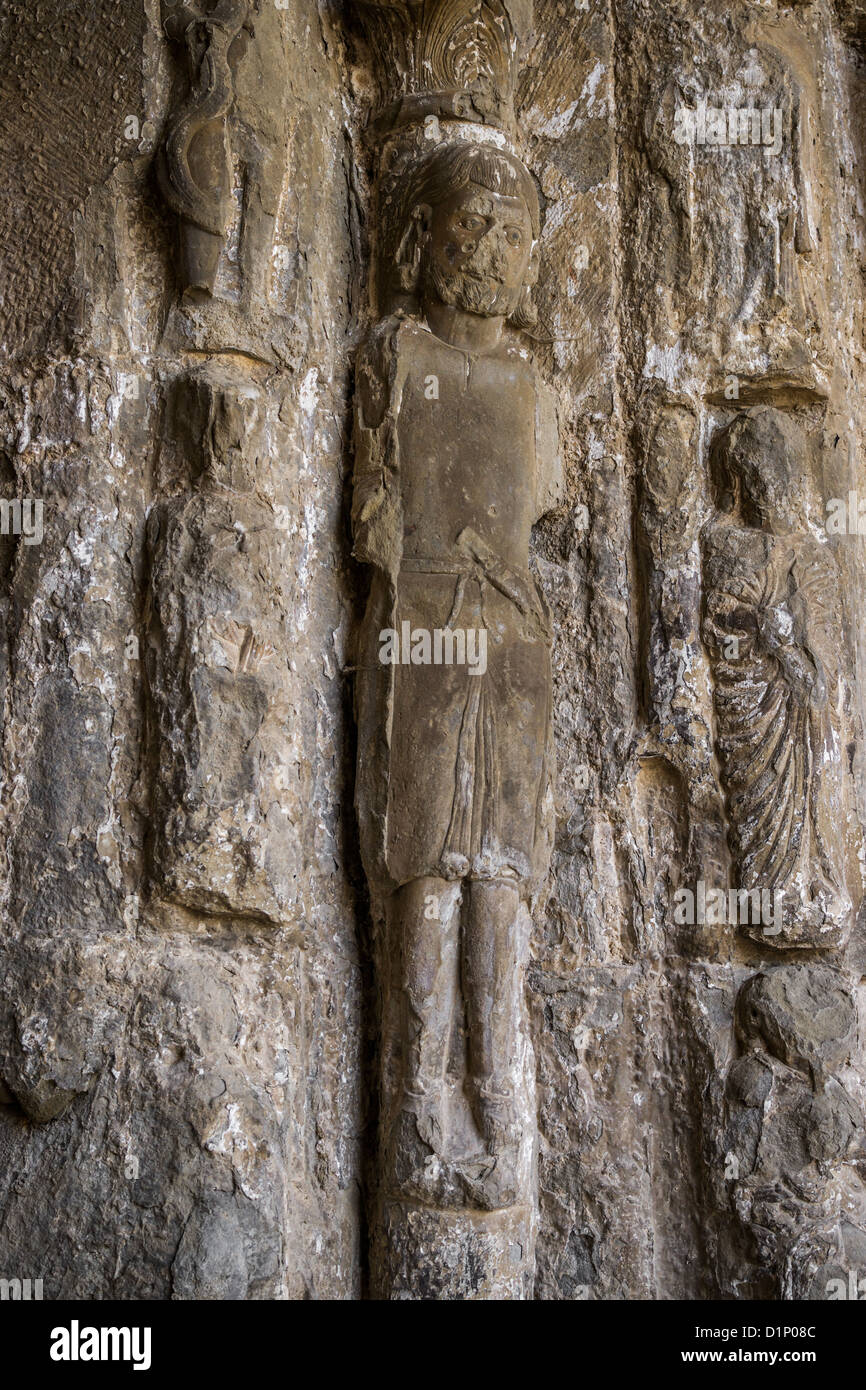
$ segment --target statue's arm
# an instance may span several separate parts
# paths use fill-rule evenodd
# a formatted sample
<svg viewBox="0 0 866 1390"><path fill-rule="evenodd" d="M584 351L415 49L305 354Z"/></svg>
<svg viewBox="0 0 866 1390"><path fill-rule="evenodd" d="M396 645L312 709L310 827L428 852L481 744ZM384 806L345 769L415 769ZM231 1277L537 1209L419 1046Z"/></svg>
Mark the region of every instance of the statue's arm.
<svg viewBox="0 0 866 1390"><path fill-rule="evenodd" d="M394 321L387 321L374 329L360 348L356 365L354 420L354 459L352 521L355 557L391 572L399 562L400 538L400 510L395 418L399 397L398 369Z"/></svg>
<svg viewBox="0 0 866 1390"><path fill-rule="evenodd" d="M556 399L552 390L538 377L536 381L536 453L537 465L536 520L561 505L565 497L564 473Z"/></svg>
<svg viewBox="0 0 866 1390"><path fill-rule="evenodd" d="M802 642L798 640L791 614L786 607L772 606L760 612L758 630L764 649L780 663L791 686L816 707L823 707L827 698L827 685L823 665L818 655Z"/></svg>
<svg viewBox="0 0 866 1390"><path fill-rule="evenodd" d="M712 589L707 598L703 634L705 642L717 658L730 660L735 666L751 655L768 656L774 659L789 687L812 703L822 705L826 697L825 684L821 664L798 640L792 616L785 604L773 604L764 596L748 593L742 585L735 590L722 587ZM731 639L736 639L736 644L731 647Z"/></svg>

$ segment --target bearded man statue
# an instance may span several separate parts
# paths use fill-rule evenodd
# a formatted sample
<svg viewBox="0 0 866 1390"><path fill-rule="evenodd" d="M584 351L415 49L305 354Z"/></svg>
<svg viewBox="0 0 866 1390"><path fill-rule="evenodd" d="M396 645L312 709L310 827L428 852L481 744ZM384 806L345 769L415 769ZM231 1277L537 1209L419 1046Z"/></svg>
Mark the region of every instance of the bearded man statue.
<svg viewBox="0 0 866 1390"><path fill-rule="evenodd" d="M551 848L552 791L550 614L529 564L530 531L538 518L557 504L561 485L553 406L524 343L507 329L531 326L540 213L533 178L520 160L493 147L462 143L434 149L404 181L400 225L392 230L397 282L408 306L376 323L362 349L357 367L353 523L356 557L374 567L361 640L355 693L359 740L356 796L363 858L379 929L379 969L382 988L384 1182L396 1193L430 1204L493 1210L519 1202L531 1179L535 1128L531 1051L526 1030L523 980L531 912L545 881Z"/></svg>

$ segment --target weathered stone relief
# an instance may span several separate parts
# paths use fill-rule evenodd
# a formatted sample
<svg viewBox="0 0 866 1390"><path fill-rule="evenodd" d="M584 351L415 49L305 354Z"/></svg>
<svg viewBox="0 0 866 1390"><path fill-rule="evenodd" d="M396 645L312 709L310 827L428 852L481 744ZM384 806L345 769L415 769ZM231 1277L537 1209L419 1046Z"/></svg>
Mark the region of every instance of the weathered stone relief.
<svg viewBox="0 0 866 1390"><path fill-rule="evenodd" d="M538 582L529 569L530 528L561 496L550 398L527 351L508 331L534 323L530 293L537 271L538 197L531 173L512 152L462 138L459 130L408 159L390 204L400 222L390 230L403 306L374 325L357 359L353 523L356 556L374 568L370 596L360 638L356 686L359 744L357 799L362 851L378 923L382 1010L382 1131L373 1274L385 1296L522 1297L530 1292L535 1222L535 1099L523 986L532 908L543 888L550 857L552 798L550 616ZM475 7L438 7L455 50L463 36L457 20L476 25ZM460 1251L455 1268L444 1251Z"/></svg>
<svg viewBox="0 0 866 1390"><path fill-rule="evenodd" d="M147 665L157 741L153 870L156 893L187 907L278 922L289 916L297 898L300 850L296 825L297 805L287 753L294 710L287 597L281 590L282 532L276 510L260 490L272 436L268 429L266 387L234 369L213 365L173 384L162 465L168 476L172 449L189 470L192 488L153 507L148 522L150 565Z"/></svg>
<svg viewBox="0 0 866 1390"><path fill-rule="evenodd" d="M169 7L165 25L167 36L184 47L189 79L189 95L170 116L159 168L161 185L166 200L179 219L179 276L182 288L214 293L220 255L225 252L230 220L233 171L227 140L228 115L234 98L231 52L237 64L243 44L235 44L245 26L249 34L250 0L222 0L208 11L200 11L184 4Z"/></svg>
<svg viewBox="0 0 866 1390"><path fill-rule="evenodd" d="M828 543L816 539L806 439L793 417L767 407L736 418L714 441L710 455L720 507L702 534L705 598L702 632L713 667L718 754L727 800L736 885L776 896L772 924L745 927L747 933L776 947L839 948L846 944L861 894L853 901L846 879L859 873L851 780L847 763L846 698L839 670L841 601L837 564Z"/></svg>
<svg viewBox="0 0 866 1390"><path fill-rule="evenodd" d="M229 6L200 3L190 41L203 66L190 70L186 42L168 44L162 22L176 6L115 0L35 7L13 0L0 17L4 125L0 435L2 500L41 499L45 534L2 537L2 913L0 917L0 1271L13 1273L23 1250L53 1299L289 1299L359 1297L363 1281L359 1205L363 991L354 933L359 873L345 826L351 821L350 712L342 637L349 624L341 486L347 414L350 246L335 254L351 218L343 168L339 38L313 3L248 5L249 26L226 47L231 104L189 151L214 161L211 189L231 190L212 290L188 287L179 250L183 219L161 197L154 157L175 116L191 117L187 94L207 83L208 16L229 22ZM293 160L316 175L290 180Z"/></svg>
<svg viewBox="0 0 866 1390"><path fill-rule="evenodd" d="M5 132L0 499L44 498L43 540L0 534L0 944L0 1250L31 1250L53 1298L817 1299L866 1263L863 1059L866 575L862 535L828 533L826 501L866 492L863 480L864 8L861 0L727 1L325 0L9 1L0 21Z"/></svg>
<svg viewBox="0 0 866 1390"><path fill-rule="evenodd" d="M747 260L731 325L727 362L728 373L751 368L779 384L786 383L805 392L826 393L829 327L824 282L827 269L827 250L821 227L819 170L829 171L830 162L820 144L822 127L817 118L821 97L816 70L815 44L823 42L779 15L770 24L756 18L751 35L755 41L738 76L751 86L748 105L761 113L762 169L753 171L743 210L748 245L755 250ZM738 118L738 136L743 141L742 118Z"/></svg>
<svg viewBox="0 0 866 1390"><path fill-rule="evenodd" d="M832 239L821 219L828 198L838 200L839 189L827 143L833 115L832 96L822 84L821 71L833 42L824 19L809 9L804 19L781 7L747 6L735 36L724 34L724 17L714 14L701 26L685 5L674 5L667 32L650 38L656 52L641 105L637 148L643 164L643 206L636 224L637 244L649 254L661 277L655 301L643 306L655 325L644 345L652 375L666 376L671 387L683 347L696 353L695 372L708 375L703 391L720 401L762 399L768 390L787 390L809 398L826 395L832 370L830 356L832 302L825 283L832 263Z"/></svg>
<svg viewBox="0 0 866 1390"><path fill-rule="evenodd" d="M861 1049L854 998L862 948L863 855L854 754L859 734L846 582L853 555L826 533L826 495L854 485L838 452L840 419L856 409L846 397L846 371L830 356L833 316L846 316L846 249L836 234L843 199L831 146L839 113L828 85L834 42L826 11L818 6L750 6L726 42L721 10L701 22L682 4L632 47L637 158L625 177L641 255L628 267L624 339L633 351L635 373L626 395L635 404L637 554L646 622L641 670L649 729L639 744L643 784L666 787L666 821L679 825L682 849L668 852L666 941L697 962L681 995L668 992L663 1028L704 1097L698 1125L686 1114L683 1153L698 1204L707 1201L701 1224L715 1296L827 1297L822 1271L862 1249L863 1209L855 1161L862 1145L862 1102L850 1075ZM655 920L644 878L662 844L656 792L632 856L635 893L643 922ZM841 1029L818 1071L811 1069L814 1029ZM784 1026L776 1020L776 995L787 1000Z"/></svg>
<svg viewBox="0 0 866 1390"><path fill-rule="evenodd" d="M280 73L284 40L279 9L249 0L196 0L195 4L162 2L164 32L183 61L184 75L168 114L157 170L164 199L177 219L177 286L180 297L167 319L166 331L170 344L208 350L237 350L267 361L281 361L289 350L286 340L292 299L284 268L292 258L286 212L290 193L289 100Z"/></svg>
<svg viewBox="0 0 866 1390"><path fill-rule="evenodd" d="M839 567L814 505L815 452L799 419L792 413L765 406L737 416L714 437L708 458L718 510L702 530L705 595L702 633L712 664L720 774L728 811L734 895L744 905L727 920L769 952L794 948L803 954L820 950L822 963L772 966L741 984L736 1009L737 1057L727 1072L725 1176L731 1209L756 1237L756 1286L786 1297L828 1296L817 1277L835 1254L845 1257L836 1186L842 1165L856 1157L863 1132L862 1106L838 1079L857 1049L857 1009L844 951L853 933L861 934L862 854L850 762L851 715L843 664L845 648Z"/></svg>
<svg viewBox="0 0 866 1390"><path fill-rule="evenodd" d="M383 134L401 125L456 119L474 121L511 131L514 125L514 90L517 49L528 34L532 16L532 0L360 0L368 40L376 55L377 97L376 132Z"/></svg>
<svg viewBox="0 0 866 1390"><path fill-rule="evenodd" d="M702 515L701 481L693 466L700 439L700 417L689 397L678 398L658 385L646 393L635 436L642 460L637 525L644 588L641 638L646 709L655 742L675 763L684 756L690 770L701 769L706 782L710 772L711 734L702 717L702 696L707 676L700 636L700 550L698 541Z"/></svg>
<svg viewBox="0 0 866 1390"><path fill-rule="evenodd" d="M423 320L405 316L380 324L358 366L357 458L354 511L357 555L377 567L358 658L359 808L365 864L384 916L386 1052L382 1181L389 1243L403 1245L391 1210L401 1199L472 1212L519 1209L528 1256L533 1218L534 1103L522 984L531 903L542 887L549 859L551 795L549 620L544 600L528 566L529 527L557 498L552 459L538 456L542 389L526 353L500 337L503 323L522 311L539 213L530 174L512 156L461 141L428 154L407 189L405 264L416 267ZM395 664L381 665L384 632L418 643ZM467 643L463 664L445 666L424 640ZM494 1268L488 1274L518 1288L520 1272ZM443 1278L444 1269L425 1273L417 1244L415 1278Z"/></svg>
<svg viewBox="0 0 866 1390"><path fill-rule="evenodd" d="M739 1218L757 1234L756 1264L764 1266L764 1278L789 1297L828 1296L813 1275L839 1246L838 1204L829 1182L841 1162L857 1157L863 1126L863 1112L834 1074L849 1060L856 1043L856 1013L846 976L822 964L780 966L749 979L740 989L736 1007L736 1032L740 1053L728 1072L726 1087L725 1171L731 1202Z"/></svg>

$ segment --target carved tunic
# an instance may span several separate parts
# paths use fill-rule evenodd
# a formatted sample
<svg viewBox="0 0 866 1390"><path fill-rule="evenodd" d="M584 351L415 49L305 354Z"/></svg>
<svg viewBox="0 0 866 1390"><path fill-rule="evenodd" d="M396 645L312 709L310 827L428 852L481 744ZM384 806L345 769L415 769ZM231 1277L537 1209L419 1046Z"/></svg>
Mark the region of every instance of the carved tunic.
<svg viewBox="0 0 866 1390"><path fill-rule="evenodd" d="M387 890L427 874L447 878L508 876L531 886L546 873L551 799L549 615L527 563L531 525L555 500L555 460L545 468L537 442L543 401L533 364L522 352L504 345L488 355L468 354L445 343L411 320L391 320L367 346L358 369L382 395L383 417L372 430L359 408L354 517L357 555L377 565L362 636L357 687L359 734L358 796L364 860L372 881ZM467 664L411 664L404 649L399 665L381 665L381 631L486 631L486 671L474 675Z"/></svg>

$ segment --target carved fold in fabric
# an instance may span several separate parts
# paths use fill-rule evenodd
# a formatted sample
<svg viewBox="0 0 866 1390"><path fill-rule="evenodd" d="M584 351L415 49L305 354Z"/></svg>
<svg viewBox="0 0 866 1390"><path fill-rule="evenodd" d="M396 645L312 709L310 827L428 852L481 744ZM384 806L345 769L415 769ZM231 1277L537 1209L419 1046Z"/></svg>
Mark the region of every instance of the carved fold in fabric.
<svg viewBox="0 0 866 1390"><path fill-rule="evenodd" d="M466 665L394 666L388 765L388 794L383 857L389 880L397 884L430 874L445 878L514 876L531 892L545 872L550 827L538 816L550 787L549 726L549 656L542 642L516 606L490 584L468 575L458 625L487 632L487 670L473 675ZM454 619L455 575L424 573L407 568L398 585L395 628L408 621L413 629L442 630ZM501 731L517 727L523 737L503 739Z"/></svg>
<svg viewBox="0 0 866 1390"><path fill-rule="evenodd" d="M470 533L485 553L485 564L406 557L401 566L406 575L449 575L456 580L445 628L470 628L476 620L486 635L486 670L481 675L458 669L455 685L463 687L454 697L463 702L455 753L453 733L454 719L439 720L442 762L454 761L450 818L439 857L433 856L420 872L440 875L446 879L513 877L518 881L532 878L536 844L517 845L502 839L503 820L513 828L513 817L503 816L503 766L510 792L519 783L521 769L508 767L508 754L500 749L497 731L497 708L502 706L502 667L508 659L499 595L507 598L515 611L511 626L516 627L515 640L547 641L550 619L543 596L529 570L521 574L493 555L474 533ZM520 802L521 818L535 801L536 809L527 822L537 827L539 807L550 781L547 758L537 768L530 758L522 771L530 780L530 794ZM389 824L397 824L404 818L393 797L388 808ZM399 602L400 623L404 622L412 604ZM438 773L421 780L427 797ZM405 599L412 586L401 580L397 592ZM537 688L523 692L530 700L538 696ZM405 672L398 672L397 681L408 684ZM408 871L404 862L397 877L405 878ZM409 820L414 832L418 822Z"/></svg>
<svg viewBox="0 0 866 1390"><path fill-rule="evenodd" d="M821 831L836 800L828 784L836 780L833 768L839 756L837 682L815 651L799 642L788 612L808 595L811 603L830 600L833 588L823 554L811 559L812 583L797 584L799 564L791 547L781 546L768 556L764 572L742 578L710 593L705 631L708 645L716 659L716 702L720 726L719 744L729 795L733 829L743 888L789 884L802 858L810 880L811 902L805 907L819 932L844 923L852 909ZM739 645L739 661L725 661L724 652L732 638ZM709 566L711 579L717 578L723 555L717 553Z"/></svg>
<svg viewBox="0 0 866 1390"><path fill-rule="evenodd" d="M483 676L470 686L464 709L459 738L451 819L443 848L442 863L455 876L482 876L484 860L493 859L498 841L497 820L498 775L495 716Z"/></svg>

